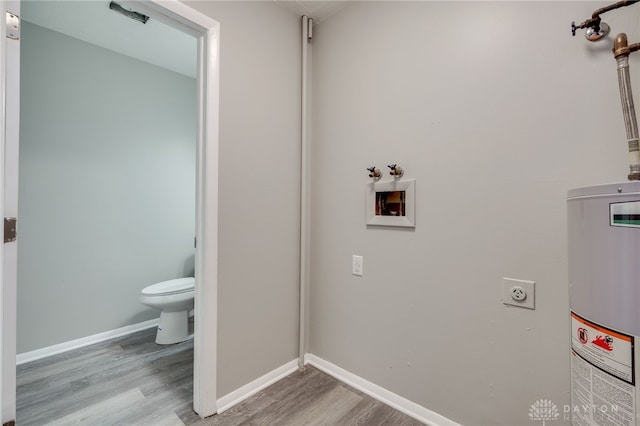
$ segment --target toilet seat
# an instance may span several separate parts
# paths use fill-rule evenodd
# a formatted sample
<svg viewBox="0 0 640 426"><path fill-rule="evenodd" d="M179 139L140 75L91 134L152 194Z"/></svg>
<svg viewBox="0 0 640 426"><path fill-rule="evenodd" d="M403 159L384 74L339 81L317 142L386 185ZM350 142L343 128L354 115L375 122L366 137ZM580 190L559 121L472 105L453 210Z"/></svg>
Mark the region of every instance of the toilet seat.
<svg viewBox="0 0 640 426"><path fill-rule="evenodd" d="M164 281L145 287L141 292L142 295L151 296L162 296L178 294L193 291L195 287L195 280L192 276L187 278L182 278Z"/></svg>

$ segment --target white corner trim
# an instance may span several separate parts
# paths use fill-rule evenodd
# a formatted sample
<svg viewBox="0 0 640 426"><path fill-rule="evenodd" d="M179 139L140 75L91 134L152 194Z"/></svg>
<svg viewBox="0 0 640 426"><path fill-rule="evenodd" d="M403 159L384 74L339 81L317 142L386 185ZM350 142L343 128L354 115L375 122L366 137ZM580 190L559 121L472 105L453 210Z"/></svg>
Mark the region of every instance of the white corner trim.
<svg viewBox="0 0 640 426"><path fill-rule="evenodd" d="M312 354L305 354L305 362L332 376L337 379L390 406L430 426L460 426L459 424L443 416L417 404L348 371Z"/></svg>
<svg viewBox="0 0 640 426"><path fill-rule="evenodd" d="M143 322L100 333L47 347L16 355L16 364L18 365L48 357L93 344L130 334L150 328L158 326L159 318Z"/></svg>
<svg viewBox="0 0 640 426"><path fill-rule="evenodd" d="M218 414L219 414L229 409L265 388L278 381L297 370L298 368L298 358L291 361L232 392L217 400Z"/></svg>

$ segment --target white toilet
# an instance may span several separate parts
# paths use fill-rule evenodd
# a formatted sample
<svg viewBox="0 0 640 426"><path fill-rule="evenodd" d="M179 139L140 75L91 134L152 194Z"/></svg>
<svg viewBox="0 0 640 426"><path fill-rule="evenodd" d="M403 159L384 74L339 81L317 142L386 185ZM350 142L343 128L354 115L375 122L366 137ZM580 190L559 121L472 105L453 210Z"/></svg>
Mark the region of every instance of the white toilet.
<svg viewBox="0 0 640 426"><path fill-rule="evenodd" d="M165 281L145 287L141 292L140 297L140 302L153 308L161 311L159 323L155 342L159 344L169 344L178 343L186 340L190 337L188 327L188 321L189 313L194 307L195 280L193 277L176 279Z"/></svg>

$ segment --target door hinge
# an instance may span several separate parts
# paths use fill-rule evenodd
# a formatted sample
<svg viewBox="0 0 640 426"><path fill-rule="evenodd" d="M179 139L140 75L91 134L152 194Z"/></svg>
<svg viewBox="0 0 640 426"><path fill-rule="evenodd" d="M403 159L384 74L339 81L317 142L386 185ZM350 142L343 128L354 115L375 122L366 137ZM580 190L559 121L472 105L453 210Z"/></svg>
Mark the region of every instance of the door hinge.
<svg viewBox="0 0 640 426"><path fill-rule="evenodd" d="M7 38L14 40L20 40L20 17L12 12L6 11L6 34Z"/></svg>
<svg viewBox="0 0 640 426"><path fill-rule="evenodd" d="M17 224L17 218L13 217L8 218L4 217L4 243L16 241L17 237L17 230L16 232Z"/></svg>

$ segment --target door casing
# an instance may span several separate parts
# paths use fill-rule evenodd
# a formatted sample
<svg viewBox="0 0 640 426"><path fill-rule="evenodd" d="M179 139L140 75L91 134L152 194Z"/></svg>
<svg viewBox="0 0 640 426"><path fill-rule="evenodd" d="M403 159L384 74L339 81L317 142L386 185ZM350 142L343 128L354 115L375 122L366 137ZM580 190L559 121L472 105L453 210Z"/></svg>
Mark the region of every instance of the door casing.
<svg viewBox="0 0 640 426"><path fill-rule="evenodd" d="M194 385L193 408L203 418L216 413L217 355L218 198L219 53L220 23L176 0L143 0L130 3L135 9L195 36L198 41L197 104L198 119L196 181L196 236L197 240L195 273L196 279L194 333ZM7 9L20 16L20 0L0 0L0 100L0 189L0 206L5 215L17 210L17 165L7 163L12 160L5 153L17 155L19 143L19 84L6 78L17 71L19 77L19 41L8 40L5 16ZM3 424L16 419L15 383L16 331L16 256L11 255L12 251L17 253L15 241L14 246L0 245L0 371L0 419Z"/></svg>

